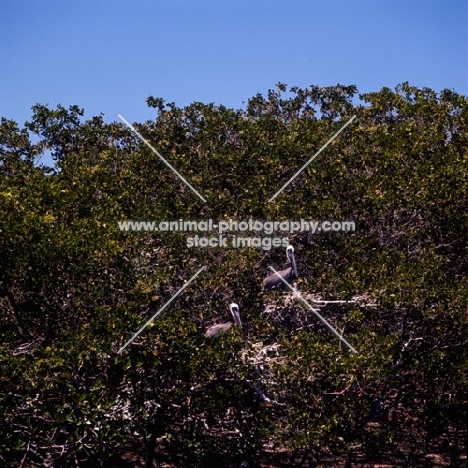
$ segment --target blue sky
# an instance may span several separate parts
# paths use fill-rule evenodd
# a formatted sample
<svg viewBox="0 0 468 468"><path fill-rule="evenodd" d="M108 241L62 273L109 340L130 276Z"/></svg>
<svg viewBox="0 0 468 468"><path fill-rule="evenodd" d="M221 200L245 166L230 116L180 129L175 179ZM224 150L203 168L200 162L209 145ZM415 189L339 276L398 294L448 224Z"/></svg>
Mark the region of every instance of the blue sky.
<svg viewBox="0 0 468 468"><path fill-rule="evenodd" d="M119 113L132 122L154 118L155 111L146 107L145 99L150 95L184 106L194 101L211 102L237 108L258 92L264 93L278 82L305 87L312 85L356 84L361 92L377 91L384 86L393 87L405 81L420 87L426 86L439 91L445 87L468 95L468 0L205 0L57 0L4 0L0 5L1 64L0 75L0 115L17 121L21 125L31 117L30 107L36 103L84 106L86 118L104 112L106 122L117 120Z"/></svg>

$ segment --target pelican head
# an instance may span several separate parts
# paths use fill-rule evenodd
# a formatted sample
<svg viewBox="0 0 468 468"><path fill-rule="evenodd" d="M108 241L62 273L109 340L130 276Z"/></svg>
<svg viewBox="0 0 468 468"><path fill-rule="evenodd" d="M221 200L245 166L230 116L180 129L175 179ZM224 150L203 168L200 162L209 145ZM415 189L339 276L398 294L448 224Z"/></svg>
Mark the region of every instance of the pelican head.
<svg viewBox="0 0 468 468"><path fill-rule="evenodd" d="M291 264L292 270L293 271L296 278L298 277L297 269L295 259L294 253L294 249L292 245L288 245L286 251L286 255Z"/></svg>
<svg viewBox="0 0 468 468"><path fill-rule="evenodd" d="M242 327L242 323L240 317L238 304L234 303L231 303L229 307L235 323L240 327Z"/></svg>

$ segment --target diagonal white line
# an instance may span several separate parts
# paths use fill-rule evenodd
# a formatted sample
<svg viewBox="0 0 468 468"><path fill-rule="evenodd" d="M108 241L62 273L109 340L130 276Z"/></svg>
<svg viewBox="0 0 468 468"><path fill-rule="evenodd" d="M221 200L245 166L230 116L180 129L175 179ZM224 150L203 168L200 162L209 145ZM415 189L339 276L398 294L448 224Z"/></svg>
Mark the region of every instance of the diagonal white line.
<svg viewBox="0 0 468 468"><path fill-rule="evenodd" d="M339 130L321 147L319 151L316 152L314 156L299 169L290 179L290 180L283 185L280 190L277 191L274 196L269 199L268 202L273 201L292 181L308 166L323 150L349 125L356 117L355 115Z"/></svg>
<svg viewBox="0 0 468 468"><path fill-rule="evenodd" d="M207 268L207 266L203 266L203 267L199 269L197 273L169 300L166 304L162 307L143 325L138 332L134 334L132 338L128 341L119 349L118 354L119 354L138 336L156 317L185 289L203 270Z"/></svg>
<svg viewBox="0 0 468 468"><path fill-rule="evenodd" d="M290 290L294 293L295 297L305 304L310 310L316 314L319 318L333 333L337 335L339 339L343 341L355 354L359 354L358 353L355 348L350 345L347 340L343 338L333 326L329 324L329 322L315 309L304 299L298 291L293 289L291 285L280 275L278 273L272 266L268 267L280 278L283 283L287 285Z"/></svg>
<svg viewBox="0 0 468 468"><path fill-rule="evenodd" d="M119 118L146 144L169 168L197 195L202 201L206 203L207 201L180 173L152 146L124 117L123 117L118 113Z"/></svg>

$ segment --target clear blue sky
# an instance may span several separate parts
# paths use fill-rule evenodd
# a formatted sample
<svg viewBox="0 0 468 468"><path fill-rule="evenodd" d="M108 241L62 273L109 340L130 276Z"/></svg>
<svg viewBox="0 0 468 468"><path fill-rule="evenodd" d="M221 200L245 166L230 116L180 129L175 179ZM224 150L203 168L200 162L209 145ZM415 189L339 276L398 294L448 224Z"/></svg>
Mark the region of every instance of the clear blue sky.
<svg viewBox="0 0 468 468"><path fill-rule="evenodd" d="M446 88L468 95L468 0L127 0L3 0L0 4L0 115L17 121L21 125L31 117L30 107L37 102L55 107L59 103L67 107L74 104L84 107L86 118L104 112L106 121L118 120L119 113L132 122L154 118L155 111L146 107L145 99L150 95L184 106L194 101L213 102L237 108L258 92L264 93L280 81L292 86L356 84L361 92L374 91L406 81L413 85L439 90Z"/></svg>

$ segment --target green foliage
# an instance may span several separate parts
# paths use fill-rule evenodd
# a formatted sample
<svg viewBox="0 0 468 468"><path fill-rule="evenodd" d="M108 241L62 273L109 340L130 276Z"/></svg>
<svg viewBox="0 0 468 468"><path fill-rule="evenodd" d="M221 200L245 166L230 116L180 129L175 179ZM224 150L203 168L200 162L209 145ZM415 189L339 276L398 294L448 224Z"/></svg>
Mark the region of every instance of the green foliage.
<svg viewBox="0 0 468 468"><path fill-rule="evenodd" d="M257 94L240 110L196 102L184 108L150 96L146 102L157 111L156 119L134 126L209 202L205 204L145 145L122 123L105 123L101 115L85 121L79 106L50 108L37 104L25 129L3 118L0 129L0 461L18 467L25 456L36 464L62 466L86 459L103 466L125 446L136 444L149 460L156 446L181 466L226 466L265 455L265 444L280 450L312 450L316 457L359 449L373 461L383 450L404 457L426 454L449 436L453 440L446 450L455 461L461 449L461 431L466 431L467 354L468 186L467 98L445 89L439 93L405 84L358 96L356 86L296 88L280 83L265 96ZM285 293L260 290L268 265L283 265L284 249L187 248L185 234L119 231L118 220L198 220L207 219L265 219L354 220L357 232L286 235L296 247L299 270L298 289L304 294L318 294L327 299L365 299L352 307L324 309L324 315L360 352L354 355L312 315ZM239 302L244 328L233 327L218 340L204 339L204 327L229 317L228 303ZM120 355L118 349L205 264L209 267ZM267 201L353 115L358 118L271 203ZM56 167L37 166L43 152L51 151ZM265 313L272 306L280 309L278 320ZM30 141L29 131L41 138L36 145Z"/></svg>

